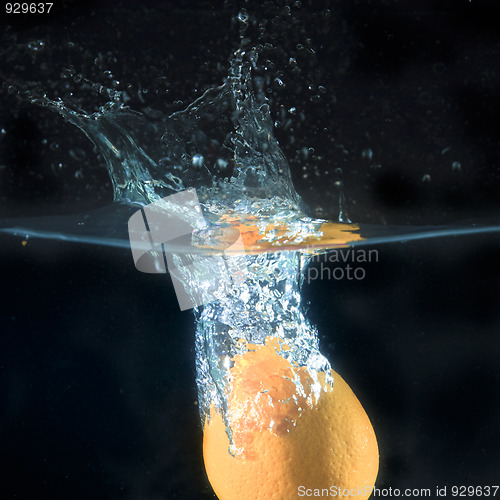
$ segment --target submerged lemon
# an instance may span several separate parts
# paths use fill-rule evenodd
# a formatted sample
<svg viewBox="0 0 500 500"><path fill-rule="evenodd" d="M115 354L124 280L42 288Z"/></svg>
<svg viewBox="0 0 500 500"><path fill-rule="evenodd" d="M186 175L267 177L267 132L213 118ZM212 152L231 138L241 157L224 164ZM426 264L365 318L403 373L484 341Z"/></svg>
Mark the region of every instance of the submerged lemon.
<svg viewBox="0 0 500 500"><path fill-rule="evenodd" d="M212 406L209 419L205 422L203 450L207 476L219 500L289 500L306 496L369 497L378 472L379 456L375 434L368 417L355 395L340 376L332 371L333 385L326 385L324 373L319 373L318 380L314 380L306 369L294 366L277 352L289 348L275 339L269 339L264 346L248 346L249 351L234 357L234 364L230 371L230 383L227 409L235 454L229 451L230 444L222 416Z"/></svg>

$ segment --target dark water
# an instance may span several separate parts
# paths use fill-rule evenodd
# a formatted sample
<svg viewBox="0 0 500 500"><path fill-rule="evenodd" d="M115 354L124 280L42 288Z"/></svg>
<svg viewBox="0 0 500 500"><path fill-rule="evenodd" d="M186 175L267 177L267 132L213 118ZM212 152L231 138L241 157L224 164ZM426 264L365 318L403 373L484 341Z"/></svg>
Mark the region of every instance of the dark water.
<svg viewBox="0 0 500 500"><path fill-rule="evenodd" d="M0 321L0 498L214 499L205 475L201 453L202 434L196 402L193 314L180 312L168 278L137 273L128 250L29 239L25 247L19 238L1 236L2 302ZM276 134L290 163L295 187L317 216L338 217L339 179L344 183L345 203L352 221L424 224L459 222L468 218L491 220L498 216L500 180L498 150L498 8L491 2L336 2L317 11L304 1L287 22L275 20L276 29L290 27L285 36L265 39L279 49L269 51L270 73L287 84L268 84L271 110L277 120ZM304 298L310 301L309 318L318 326L323 352L353 388L373 421L381 453L378 488L417 488L460 485L484 486L498 483L499 414L500 244L498 235L474 236L379 246L379 260L365 265L365 280L315 280L305 285ZM70 65L93 81L110 84L104 70L116 75L118 89L127 91L132 107L154 116L154 107L176 112L226 76L229 54L238 46L238 29L231 20L242 6L227 1L227 6L195 2L180 4L128 1L119 6L66 3L51 20L26 26L12 21L2 49L2 74L5 78L54 83L44 87L53 97L71 91L60 69ZM47 111L19 102L5 87L2 91L0 197L2 216L69 213L109 204L113 193L102 160L78 131ZM95 94L81 92L79 105L95 105ZM277 7L270 2L262 11L272 22ZM42 40L40 52L27 45L32 40ZM287 61L296 58L300 73Z"/></svg>
<svg viewBox="0 0 500 500"><path fill-rule="evenodd" d="M179 313L175 293L165 277L140 274L132 268L128 251L34 240L25 247L6 237L2 237L3 289L1 327L1 476L2 498L213 498L203 467L201 451L202 432L196 403L194 333L192 313ZM418 488L457 484L478 485L494 483L498 471L499 357L500 243L497 237L480 237L384 246L379 248L379 262L366 265L366 278L361 281L313 281L304 288L305 299L311 301L309 317L319 327L322 352L349 382L370 415L379 441L381 460L378 487Z"/></svg>

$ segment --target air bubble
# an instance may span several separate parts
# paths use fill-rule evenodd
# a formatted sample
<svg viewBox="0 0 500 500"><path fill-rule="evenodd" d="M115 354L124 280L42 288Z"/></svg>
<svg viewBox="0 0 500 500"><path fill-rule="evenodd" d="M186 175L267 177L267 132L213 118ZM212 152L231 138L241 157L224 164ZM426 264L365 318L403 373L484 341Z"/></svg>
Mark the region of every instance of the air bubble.
<svg viewBox="0 0 500 500"><path fill-rule="evenodd" d="M461 163L458 161L454 161L452 164L452 170L457 171L461 171Z"/></svg>
<svg viewBox="0 0 500 500"><path fill-rule="evenodd" d="M422 178L422 182L429 182L431 181L431 177L430 174L424 174Z"/></svg>

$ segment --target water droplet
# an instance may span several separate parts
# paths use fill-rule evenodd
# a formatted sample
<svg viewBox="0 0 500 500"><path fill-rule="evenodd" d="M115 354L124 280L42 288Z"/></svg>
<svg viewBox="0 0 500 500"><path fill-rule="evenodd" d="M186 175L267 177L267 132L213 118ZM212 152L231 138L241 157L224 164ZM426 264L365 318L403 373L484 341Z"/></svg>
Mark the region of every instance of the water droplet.
<svg viewBox="0 0 500 500"><path fill-rule="evenodd" d="M457 161L454 161L452 164L452 170L457 171L461 171L461 163Z"/></svg>
<svg viewBox="0 0 500 500"><path fill-rule="evenodd" d="M73 75L73 70L70 68L65 68L61 71L60 76L60 77L64 79L67 78L71 78Z"/></svg>
<svg viewBox="0 0 500 500"><path fill-rule="evenodd" d="M104 88L101 84L95 83L91 85L93 89L94 90L98 93L102 93L104 89Z"/></svg>
<svg viewBox="0 0 500 500"><path fill-rule="evenodd" d="M203 166L204 157L201 155L197 154L193 156L192 161L193 166L199 168Z"/></svg>
<svg viewBox="0 0 500 500"><path fill-rule="evenodd" d="M28 48L33 51L36 52L40 51L41 50L45 47L45 43L41 40L37 40L35 41L30 41L28 44Z"/></svg>
<svg viewBox="0 0 500 500"><path fill-rule="evenodd" d="M371 148L367 148L362 151L361 155L363 159L372 160L373 156L373 152Z"/></svg>
<svg viewBox="0 0 500 500"><path fill-rule="evenodd" d="M340 210L339 213L339 217L338 219L340 223L349 224L353 223L352 222L349 217L346 211L344 210Z"/></svg>
<svg viewBox="0 0 500 500"><path fill-rule="evenodd" d="M296 113L296 108L294 107L292 107L288 110L290 114L295 115Z"/></svg>
<svg viewBox="0 0 500 500"><path fill-rule="evenodd" d="M227 161L221 158L220 157L217 161L217 166L222 169L226 168L228 163Z"/></svg>
<svg viewBox="0 0 500 500"><path fill-rule="evenodd" d="M281 87L285 87L285 83L279 78L275 78L274 81L275 84Z"/></svg>
<svg viewBox="0 0 500 500"><path fill-rule="evenodd" d="M79 180L82 179L83 179L83 172L81 170L77 170L74 175L75 178Z"/></svg>
<svg viewBox="0 0 500 500"><path fill-rule="evenodd" d="M342 168L338 167L336 169L335 167L334 173L337 175L342 175L343 173L343 172Z"/></svg>
<svg viewBox="0 0 500 500"><path fill-rule="evenodd" d="M441 154L444 155L450 151L451 149L451 148L449 145L447 148L446 146L443 150L442 148Z"/></svg>
<svg viewBox="0 0 500 500"><path fill-rule="evenodd" d="M430 174L424 174L422 178L422 182L429 182L431 181L431 177Z"/></svg>
<svg viewBox="0 0 500 500"><path fill-rule="evenodd" d="M246 10L244 9L242 9L238 14L238 20L244 24L247 24L249 17L249 16Z"/></svg>

